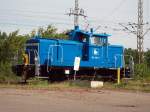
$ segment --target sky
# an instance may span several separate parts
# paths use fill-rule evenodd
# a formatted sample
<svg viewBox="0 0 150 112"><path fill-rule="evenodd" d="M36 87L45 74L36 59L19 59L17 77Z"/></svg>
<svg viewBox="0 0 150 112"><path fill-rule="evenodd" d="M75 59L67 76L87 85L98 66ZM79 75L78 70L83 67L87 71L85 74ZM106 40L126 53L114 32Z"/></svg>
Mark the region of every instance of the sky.
<svg viewBox="0 0 150 112"><path fill-rule="evenodd" d="M74 6L74 0L0 0L0 30L3 31L8 32L8 33L16 30L19 29L21 35L22 34L26 34L41 27L45 28L50 24L58 28L58 31L61 32L73 28L73 17L68 16L67 14L71 8L75 7ZM133 23L137 23L137 4L138 0L79 0L79 7L85 10L85 14L87 15L87 18L80 18L80 25L82 29L88 30L89 28L93 28L95 32L102 33L107 33L112 35L110 38L110 42L111 44L115 44L122 45L127 48L136 48L137 44L136 43L137 40L135 35L126 31L123 31L123 27L122 27L118 24L121 23L125 25L129 22ZM144 0L144 23L148 22L150 23L150 1L148 0ZM150 32L145 36L144 43L144 49L150 48ZM145 25L144 30L145 30L150 27L150 24L149 25Z"/></svg>

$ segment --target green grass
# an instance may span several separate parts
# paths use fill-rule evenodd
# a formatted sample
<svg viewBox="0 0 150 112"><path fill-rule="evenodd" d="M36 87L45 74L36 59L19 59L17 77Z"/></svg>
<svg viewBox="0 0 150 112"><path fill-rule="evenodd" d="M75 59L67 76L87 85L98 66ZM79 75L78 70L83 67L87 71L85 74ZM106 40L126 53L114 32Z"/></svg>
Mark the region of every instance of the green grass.
<svg viewBox="0 0 150 112"><path fill-rule="evenodd" d="M56 89L63 89L68 88L66 89L73 88L89 88L90 86L90 82L88 81L78 81L80 80L75 81L71 81L57 82L53 82L51 83L47 81L36 79L32 80L30 80L28 84L26 85L34 88L38 88L36 87L41 88Z"/></svg>
<svg viewBox="0 0 150 112"><path fill-rule="evenodd" d="M90 81L83 80L69 81L59 82L55 82L51 83L46 80L36 79L38 78L34 78L30 80L28 80L28 84L22 85L23 84L12 83L14 84L8 83L4 83L0 84L0 88L12 88L29 89L43 89L54 90L71 89L91 89L90 86ZM105 82L103 87L101 88L96 88L98 89L102 89L119 90L126 90L137 91L146 92L150 92L150 81L149 79L137 80L133 79L135 80L123 80L122 79L121 84L117 85L119 84L112 82Z"/></svg>
<svg viewBox="0 0 150 112"><path fill-rule="evenodd" d="M105 83L103 88L107 89L122 90L126 90L137 91L146 92L150 92L150 83L148 82L149 83L145 82L144 82L140 80L129 80L127 81L122 81L121 84L118 85L117 83L111 83L109 82Z"/></svg>
<svg viewBox="0 0 150 112"><path fill-rule="evenodd" d="M11 88L26 89L40 89L55 90L70 89L85 89L90 88L90 82L88 81L78 81L80 80L75 81L71 81L57 82L49 83L48 81L35 78L30 80L29 80L27 84L21 85L23 84L5 84L7 83L0 84L0 88Z"/></svg>

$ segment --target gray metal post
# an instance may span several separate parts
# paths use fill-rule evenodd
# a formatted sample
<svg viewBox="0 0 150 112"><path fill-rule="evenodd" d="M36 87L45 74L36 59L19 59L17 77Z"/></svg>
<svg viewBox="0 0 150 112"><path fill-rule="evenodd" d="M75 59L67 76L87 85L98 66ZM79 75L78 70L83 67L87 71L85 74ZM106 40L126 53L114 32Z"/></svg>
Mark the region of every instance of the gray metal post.
<svg viewBox="0 0 150 112"><path fill-rule="evenodd" d="M138 3L138 18L137 33L137 48L139 55L139 64L143 62L144 49L143 44L144 40L143 33L143 24L144 26L143 21L143 0L139 0Z"/></svg>
<svg viewBox="0 0 150 112"><path fill-rule="evenodd" d="M79 26L79 16L86 17L84 14L84 10L79 8L79 1L77 0L75 0L75 6L73 10L72 8L68 14L69 16L74 15L74 26Z"/></svg>

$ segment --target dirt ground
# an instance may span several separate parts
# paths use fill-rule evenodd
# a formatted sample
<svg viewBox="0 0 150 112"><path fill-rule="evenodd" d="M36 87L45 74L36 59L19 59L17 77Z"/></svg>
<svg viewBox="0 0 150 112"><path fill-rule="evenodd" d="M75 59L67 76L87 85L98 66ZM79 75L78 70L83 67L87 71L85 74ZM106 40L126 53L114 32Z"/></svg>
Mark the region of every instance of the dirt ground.
<svg viewBox="0 0 150 112"><path fill-rule="evenodd" d="M0 88L0 112L150 112L150 93L133 92L121 91L101 90L84 90L80 89L64 90L57 90L53 91L47 90L32 90L12 89Z"/></svg>

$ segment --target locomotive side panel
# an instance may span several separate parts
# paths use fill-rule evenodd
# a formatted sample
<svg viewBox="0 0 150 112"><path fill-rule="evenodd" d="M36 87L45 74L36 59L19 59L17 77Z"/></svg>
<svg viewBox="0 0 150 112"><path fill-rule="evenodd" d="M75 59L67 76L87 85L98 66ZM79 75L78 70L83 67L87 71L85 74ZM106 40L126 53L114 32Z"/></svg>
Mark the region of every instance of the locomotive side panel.
<svg viewBox="0 0 150 112"><path fill-rule="evenodd" d="M51 44L48 50L46 50L46 47L45 50L45 55L46 53L47 52L48 56L47 54L47 59L45 61L47 60L48 61L48 65L49 67L53 66L58 67L56 66L60 67L64 67L68 66L73 67L74 63L75 56L76 58L77 56L80 57L82 56L82 44L78 42L71 41L65 40L57 40L57 43L55 44ZM43 54L41 54L42 56L43 58ZM46 57L46 55L44 56Z"/></svg>
<svg viewBox="0 0 150 112"><path fill-rule="evenodd" d="M123 47L121 46L108 46L108 61L109 65L113 68L117 68L115 69L119 68L123 68L124 66L124 54Z"/></svg>
<svg viewBox="0 0 150 112"><path fill-rule="evenodd" d="M52 40L40 39L40 44L39 42L40 46L40 51L39 55L40 59L40 65L44 65L45 66L49 63L50 65L50 60L53 59L54 60L56 56L54 55L56 54L51 54L51 51L55 48L51 48L58 43L57 42L56 40Z"/></svg>

